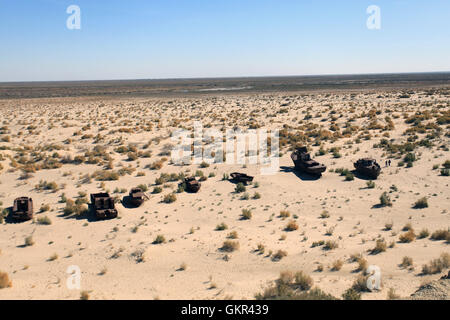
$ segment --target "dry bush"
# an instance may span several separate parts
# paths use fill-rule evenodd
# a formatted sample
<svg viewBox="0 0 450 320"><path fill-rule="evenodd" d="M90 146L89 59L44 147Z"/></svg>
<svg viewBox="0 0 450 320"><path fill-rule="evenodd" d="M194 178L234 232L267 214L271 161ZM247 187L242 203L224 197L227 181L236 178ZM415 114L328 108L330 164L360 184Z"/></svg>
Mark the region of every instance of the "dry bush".
<svg viewBox="0 0 450 320"><path fill-rule="evenodd" d="M220 250L226 252L232 252L238 250L240 246L238 241L235 241L227 240L225 241L224 241Z"/></svg>
<svg viewBox="0 0 450 320"><path fill-rule="evenodd" d="M290 212L286 210L282 210L281 212L280 210L280 214L279 217L282 218L286 218L290 217Z"/></svg>
<svg viewBox="0 0 450 320"><path fill-rule="evenodd" d="M296 222L297 221L292 220L286 225L285 230L286 231L293 231L297 230L299 226L298 225Z"/></svg>
<svg viewBox="0 0 450 320"><path fill-rule="evenodd" d="M12 281L9 279L9 275L5 272L0 271L0 289L2 289L12 287Z"/></svg>
<svg viewBox="0 0 450 320"><path fill-rule="evenodd" d="M422 274L426 275L437 274L450 267L450 254L448 253L442 253L440 257L438 259L434 259L428 264L423 265L422 268Z"/></svg>
<svg viewBox="0 0 450 320"><path fill-rule="evenodd" d="M370 249L371 254L377 254L383 252L385 252L387 248L387 245L384 239L378 239L375 246L371 251Z"/></svg>
<svg viewBox="0 0 450 320"><path fill-rule="evenodd" d="M282 259L283 257L287 256L287 252L283 250L279 250L272 256L272 260L274 261L278 261Z"/></svg>
<svg viewBox="0 0 450 320"><path fill-rule="evenodd" d="M327 240L324 245L323 249L326 250L332 250L338 248L338 246L339 246L337 242L333 240Z"/></svg>
<svg viewBox="0 0 450 320"><path fill-rule="evenodd" d="M412 229L399 236L399 241L403 243L409 243L415 240L416 236L413 230Z"/></svg>
<svg viewBox="0 0 450 320"><path fill-rule="evenodd" d="M343 265L344 264L342 260L339 259L335 261L332 264L331 271L337 271L341 270L341 269Z"/></svg>
<svg viewBox="0 0 450 320"><path fill-rule="evenodd" d="M441 240L445 240L449 241L450 237L450 229L444 230L446 229L440 229L442 230L438 230L434 232L433 232L430 238L430 239L438 241Z"/></svg>

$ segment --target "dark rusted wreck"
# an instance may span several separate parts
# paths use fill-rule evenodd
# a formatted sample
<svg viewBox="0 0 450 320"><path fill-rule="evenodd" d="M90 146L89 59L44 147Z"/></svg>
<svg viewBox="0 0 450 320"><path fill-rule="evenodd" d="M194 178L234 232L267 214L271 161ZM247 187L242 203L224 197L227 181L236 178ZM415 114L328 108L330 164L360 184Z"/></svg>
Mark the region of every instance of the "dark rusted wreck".
<svg viewBox="0 0 450 320"><path fill-rule="evenodd" d="M145 195L142 189L140 188L132 188L129 193L129 201L132 206L137 207L141 206L145 200Z"/></svg>
<svg viewBox="0 0 450 320"><path fill-rule="evenodd" d="M14 203L12 208L11 215L12 219L19 221L24 221L31 220L33 217L33 202L32 198L26 197L19 197L14 200Z"/></svg>
<svg viewBox="0 0 450 320"><path fill-rule="evenodd" d="M295 170L303 171L309 174L314 175L321 176L326 170L326 166L317 162L317 161L313 160L308 152L306 147L301 147L296 149L291 155L291 159L293 160L295 166Z"/></svg>
<svg viewBox="0 0 450 320"><path fill-rule="evenodd" d="M238 182L240 182L244 184L247 184L253 181L253 176L248 176L247 174L235 172L230 174L231 178L232 181L240 183Z"/></svg>
<svg viewBox="0 0 450 320"><path fill-rule="evenodd" d="M379 164L377 163L375 159L371 158L362 158L355 162L354 166L357 172L362 175L366 176L373 179L377 179L381 172L381 168Z"/></svg>
<svg viewBox="0 0 450 320"><path fill-rule="evenodd" d="M195 177L188 177L184 179L185 187L186 187L186 191L192 193L196 193L200 190L201 184Z"/></svg>
<svg viewBox="0 0 450 320"><path fill-rule="evenodd" d="M114 198L110 197L108 193L98 193L94 194L91 194L91 205L95 213L95 214L98 219L109 219L116 218L118 214L117 210L115 209Z"/></svg>

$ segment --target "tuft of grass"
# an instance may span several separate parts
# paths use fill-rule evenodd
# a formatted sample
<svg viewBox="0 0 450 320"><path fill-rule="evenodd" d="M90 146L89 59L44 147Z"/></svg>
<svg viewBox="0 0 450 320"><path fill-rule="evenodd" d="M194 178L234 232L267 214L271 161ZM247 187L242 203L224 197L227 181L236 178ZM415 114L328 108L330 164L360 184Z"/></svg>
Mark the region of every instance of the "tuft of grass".
<svg viewBox="0 0 450 320"><path fill-rule="evenodd" d="M331 271L337 271L341 270L341 269L343 265L344 264L342 260L339 259L335 261L332 264Z"/></svg>
<svg viewBox="0 0 450 320"><path fill-rule="evenodd" d="M286 256L287 256L287 252L283 250L279 250L272 256L272 260L274 261L278 261L280 260Z"/></svg>
<svg viewBox="0 0 450 320"><path fill-rule="evenodd" d="M338 243L336 241L332 240L327 240L324 245L323 249L326 250L332 250L338 248Z"/></svg>
<svg viewBox="0 0 450 320"><path fill-rule="evenodd" d="M33 238L31 235L25 238L25 246L33 246L35 243Z"/></svg>
<svg viewBox="0 0 450 320"><path fill-rule="evenodd" d="M241 182L240 182L236 185L235 189L235 193L241 193L246 191L246 189L245 185Z"/></svg>
<svg viewBox="0 0 450 320"><path fill-rule="evenodd" d="M367 188L371 189L375 188L376 184L375 186L375 182L374 182L371 180L366 183L367 187Z"/></svg>
<svg viewBox="0 0 450 320"><path fill-rule="evenodd" d="M426 197L422 197L424 198L421 198L415 202L413 208L418 209L427 208L428 206L428 202Z"/></svg>
<svg viewBox="0 0 450 320"><path fill-rule="evenodd" d="M289 211L285 210L281 210L283 211L280 211L280 213L279 217L284 219L290 217L290 215L291 215Z"/></svg>
<svg viewBox="0 0 450 320"><path fill-rule="evenodd" d="M450 239L450 228L446 230L444 229L438 230L432 233L430 239L437 241L441 240L445 240L449 241Z"/></svg>
<svg viewBox="0 0 450 320"><path fill-rule="evenodd" d="M226 252L232 252L238 250L240 246L238 241L235 241L227 240L225 241L224 241L220 250Z"/></svg>
<svg viewBox="0 0 450 320"><path fill-rule="evenodd" d="M430 275L440 273L444 270L449 268L450 266L450 254L446 252L442 253L440 257L436 259L434 259L428 264L423 265L422 268L422 274L426 275Z"/></svg>
<svg viewBox="0 0 450 320"><path fill-rule="evenodd" d="M166 242L166 240L164 236L162 235L157 235L154 241L153 240L153 244L161 244Z"/></svg>
<svg viewBox="0 0 450 320"><path fill-rule="evenodd" d="M382 252L385 252L387 248L387 245L384 239L378 239L377 241L376 239L376 244L374 248L371 251L372 254L378 254Z"/></svg>
<svg viewBox="0 0 450 320"><path fill-rule="evenodd" d="M0 289L3 289L12 287L12 282L9 278L9 275L5 272L0 271Z"/></svg>
<svg viewBox="0 0 450 320"><path fill-rule="evenodd" d="M81 291L80 296L80 300L89 300L90 298L90 292L85 290L83 291Z"/></svg>
<svg viewBox="0 0 450 320"><path fill-rule="evenodd" d="M413 264L413 260L412 258L408 256L404 256L400 265L403 268L407 268L412 266Z"/></svg>
<svg viewBox="0 0 450 320"><path fill-rule="evenodd" d="M163 199L164 204L165 203L169 203L167 204L175 202L177 199L176 195L175 193L172 193L165 195Z"/></svg>
<svg viewBox="0 0 450 320"><path fill-rule="evenodd" d="M51 225L52 223L51 219L49 217L45 216L43 217L39 217L37 220L37 224L42 225Z"/></svg>
<svg viewBox="0 0 450 320"><path fill-rule="evenodd" d="M387 192L383 192L383 193L380 197L380 205L383 207L388 206L392 206L392 203L390 198Z"/></svg>
<svg viewBox="0 0 450 320"><path fill-rule="evenodd" d="M217 225L215 230L220 231L222 231L228 229L228 226L224 223L223 222Z"/></svg>
<svg viewBox="0 0 450 320"><path fill-rule="evenodd" d="M410 229L410 230L404 233L399 236L399 241L402 243L409 243L415 240L416 236L413 229Z"/></svg>
<svg viewBox="0 0 450 320"><path fill-rule="evenodd" d="M252 218L252 213L250 209L242 209L241 219L244 220L248 220Z"/></svg>
<svg viewBox="0 0 450 320"><path fill-rule="evenodd" d="M299 226L298 225L295 220L291 220L287 225L286 224L285 231L293 231L297 230Z"/></svg>

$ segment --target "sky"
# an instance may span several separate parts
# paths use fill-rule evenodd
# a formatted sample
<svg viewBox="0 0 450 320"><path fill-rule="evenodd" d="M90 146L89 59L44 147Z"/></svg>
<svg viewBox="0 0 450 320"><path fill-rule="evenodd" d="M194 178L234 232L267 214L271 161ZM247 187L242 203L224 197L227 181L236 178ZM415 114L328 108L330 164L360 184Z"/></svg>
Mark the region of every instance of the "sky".
<svg viewBox="0 0 450 320"><path fill-rule="evenodd" d="M0 0L0 82L29 81L188 78L376 73L450 71L450 0L444 0L199 0ZM69 29L66 22L70 16L66 11L71 4L80 7L80 29ZM371 4L380 7L380 29L369 29L366 23L370 15L366 10Z"/></svg>

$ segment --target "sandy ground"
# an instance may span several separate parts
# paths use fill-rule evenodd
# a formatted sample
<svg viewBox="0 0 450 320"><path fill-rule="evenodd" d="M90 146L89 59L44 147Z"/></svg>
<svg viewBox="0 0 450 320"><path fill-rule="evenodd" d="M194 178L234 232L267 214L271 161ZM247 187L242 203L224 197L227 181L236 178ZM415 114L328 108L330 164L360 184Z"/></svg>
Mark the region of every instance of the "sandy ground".
<svg viewBox="0 0 450 320"><path fill-rule="evenodd" d="M0 299L79 299L81 291L88 291L91 299L252 299L285 270L307 272L314 280L314 285L338 298L358 277L357 263L349 261L351 254L362 254L369 264L381 267L383 285L380 291L363 293L363 299L386 299L390 287L401 297L408 297L425 282L437 279L443 274L421 275L422 265L450 251L448 241L432 241L429 237L406 243L398 242L403 228L409 222L417 235L425 228L431 232L450 227L449 210L450 206L449 177L440 174L443 163L450 159L448 123L437 125L441 132L432 141L432 147L418 146L414 149L417 159L411 168L399 165L405 154L393 153L391 167L384 167L387 151L373 146L385 138L401 145L407 140L406 130L416 126L404 120L417 112L430 111L430 116L422 122L436 124L436 119L450 108L449 90L434 91L430 95L418 90L405 99L398 92L315 94L273 94L161 99L119 99L93 98L14 100L0 100L1 128L1 148L0 199L3 208L10 207L17 196L32 196L35 207L35 220L22 223L3 223L0 227L0 271L7 272L13 287L0 289ZM335 123L342 134L350 118L355 129L347 135L321 140L306 136L305 144L311 148L313 157L329 168L319 180L291 172L290 140L282 144L279 171L273 175L260 175L260 165L211 164L207 169L197 165L177 166L166 160L161 169L153 170L146 166L166 157L160 152L168 149L171 131L179 127L191 128L194 120L202 121L205 127L225 128L257 126L306 133L322 128L331 136L330 126ZM119 219L96 221L88 215L77 217L65 216L62 211L66 205L60 202L61 194L76 201L79 192L89 193L106 190L119 199L128 194L113 192L117 189L129 189L140 184L149 185L149 199L140 208L126 208L118 202ZM176 193L177 201L169 204L161 202L164 196L176 190L178 182L166 182L160 194L152 194L155 180L162 173L194 173L201 169L207 178L198 194ZM350 182L332 170L339 168L353 169L352 162L367 156L376 158L383 167L374 189L367 188L367 180L357 177ZM65 163L53 169L29 168L51 157L57 165L66 156L82 155L97 145L106 147L98 163ZM113 181L98 181L82 177L105 168L104 154L110 157L114 172L129 165L136 170ZM235 184L222 180L223 173L244 172L255 177L258 184L247 186L248 201L234 192ZM65 285L68 278L67 267L77 265L82 272L81 289L70 289ZM231 254L219 250L231 231L237 231L240 248ZM137 151L152 153L129 161L127 154L115 152L118 146L136 145ZM339 246L331 251L311 244L321 240L335 240ZM389 248L378 254L369 253L378 239L384 239ZM389 193L393 206L378 207L380 195L385 191ZM325 150L339 146L340 159L329 152L321 156L314 156L321 146ZM39 190L36 186L40 181L56 182L55 190ZM423 209L413 209L413 204L421 197L427 197L429 206ZM398 266L405 255L413 259L412 269ZM275 262L269 255L283 249L288 255ZM290 232L283 230L290 220L295 220L300 228ZM252 211L251 220L241 220L241 211L246 208ZM417 133L418 141L435 132L432 128ZM340 271L331 271L332 263L340 259L344 263ZM51 225L38 224L37 219L44 216L50 218ZM166 243L152 244L157 235L164 235ZM391 117L394 127L385 130L387 116ZM254 251L259 243L265 246L264 255ZM25 238L32 235L33 246L24 246ZM291 212L288 218L278 217L283 209ZM223 222L229 227L217 232L216 226ZM144 261L137 261L135 253L144 253ZM382 128L369 127L375 118ZM39 212L43 204L49 204L49 211ZM386 223L393 223L392 230L385 230ZM320 218L324 210L329 213L329 218ZM323 265L323 271L317 271L318 265ZM370 116L370 109L379 111ZM252 198L257 191L259 199Z"/></svg>

